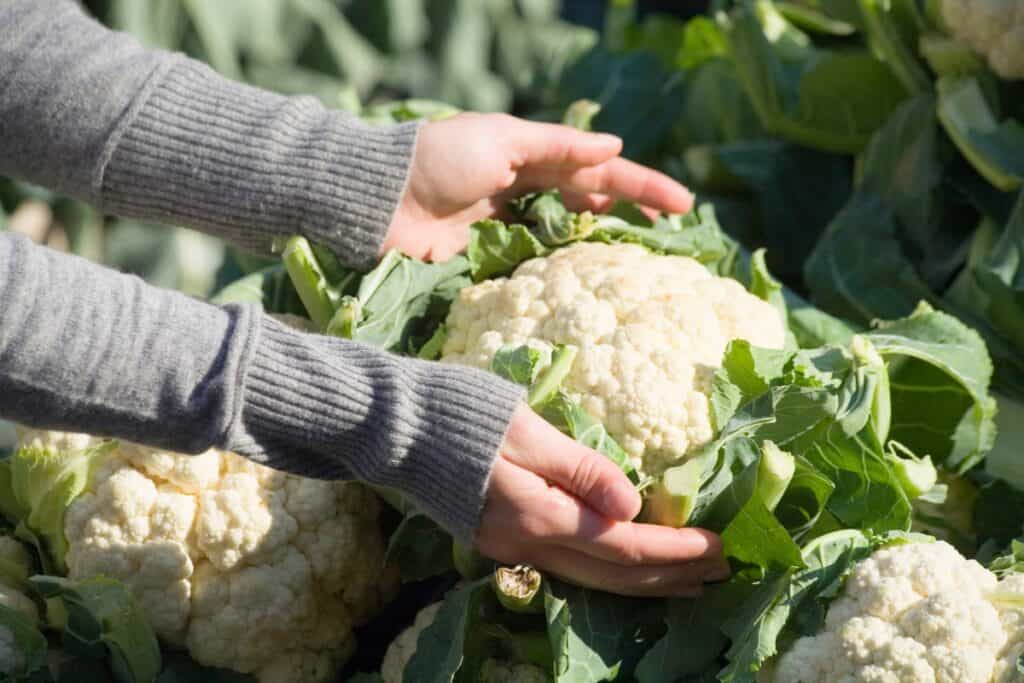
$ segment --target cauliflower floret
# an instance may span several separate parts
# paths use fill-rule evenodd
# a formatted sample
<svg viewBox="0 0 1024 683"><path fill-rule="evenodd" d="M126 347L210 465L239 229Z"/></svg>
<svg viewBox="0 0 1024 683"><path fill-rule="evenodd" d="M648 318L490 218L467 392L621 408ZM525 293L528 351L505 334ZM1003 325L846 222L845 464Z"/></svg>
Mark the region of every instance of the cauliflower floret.
<svg viewBox="0 0 1024 683"><path fill-rule="evenodd" d="M785 325L775 308L747 292L737 281L713 276L702 264L687 257L657 255L640 246L624 244L579 243L521 264L511 277L485 281L460 291L447 319L448 336L442 352L442 361L487 368L501 346L523 344L532 340L576 346L580 350L564 388L616 438L643 473L655 475L707 442L713 434L708 397L713 372L720 364L726 345L733 339L744 339L757 346L782 349L785 339Z"/></svg>
<svg viewBox="0 0 1024 683"><path fill-rule="evenodd" d="M438 602L427 606L420 610L414 619L414 623L400 633L389 646L382 662L381 673L384 683L402 683L404 669L415 653L419 636L422 631L432 624L438 613L442 604Z"/></svg>
<svg viewBox="0 0 1024 683"><path fill-rule="evenodd" d="M985 57L994 72L1004 79L1024 79L1024 3L1020 0L942 0L942 10L944 21L954 36L965 43L976 52Z"/></svg>
<svg viewBox="0 0 1024 683"><path fill-rule="evenodd" d="M13 632L5 626L0 626L0 673L5 674L12 674L22 669L25 665L25 655L18 646Z"/></svg>
<svg viewBox="0 0 1024 683"><path fill-rule="evenodd" d="M262 683L313 683L330 680L354 648L353 629L374 613L396 588L396 574L384 567L385 542L377 522L379 507L375 496L360 484L305 479L265 468L235 454L213 450L193 457L131 444L120 444L97 465L86 491L67 508L64 521L69 577L75 580L102 574L125 582L142 605L158 635L165 641L185 648L201 664L252 674ZM28 431L22 437L39 446L80 449L99 442L87 436ZM0 660L4 641L0 633Z"/></svg>
<svg viewBox="0 0 1024 683"><path fill-rule="evenodd" d="M1001 670L996 664L1004 654L1007 637L999 611L988 598L997 585L997 578L974 561L966 559L945 542L903 544L881 549L852 569L841 596L829 608L823 633L800 639L776 662L771 679L777 683L970 683L989 683Z"/></svg>

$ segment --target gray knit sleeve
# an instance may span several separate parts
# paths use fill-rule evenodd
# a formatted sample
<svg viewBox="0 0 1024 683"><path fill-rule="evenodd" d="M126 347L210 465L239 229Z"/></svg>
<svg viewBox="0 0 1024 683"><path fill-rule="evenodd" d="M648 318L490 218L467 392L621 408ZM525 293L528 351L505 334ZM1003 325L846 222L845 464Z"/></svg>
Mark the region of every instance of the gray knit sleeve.
<svg viewBox="0 0 1024 683"><path fill-rule="evenodd" d="M366 267L373 263L402 194L416 139L417 124L375 128L343 113L327 110L314 98L288 98L229 81L203 65L179 55L144 48L129 36L109 31L68 0L3 0L0 4L0 174L23 178L96 204L109 213L202 229L252 251L267 251L276 235L300 233L332 248L351 266Z"/></svg>
<svg viewBox="0 0 1024 683"><path fill-rule="evenodd" d="M255 307L235 305L217 307L29 242L9 232L0 235L0 416L34 427L87 432L141 442L182 452L197 453L213 446L229 449L277 469L317 478L353 478L398 489L460 539L470 540L477 525L491 468L511 415L523 398L521 388L479 370L408 359L349 341L298 332L271 319Z"/></svg>

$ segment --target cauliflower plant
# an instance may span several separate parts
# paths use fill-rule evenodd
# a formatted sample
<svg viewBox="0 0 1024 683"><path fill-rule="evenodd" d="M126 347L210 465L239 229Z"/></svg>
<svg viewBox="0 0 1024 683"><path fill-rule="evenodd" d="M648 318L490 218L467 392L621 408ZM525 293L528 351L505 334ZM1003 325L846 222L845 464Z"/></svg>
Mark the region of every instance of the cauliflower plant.
<svg viewBox="0 0 1024 683"><path fill-rule="evenodd" d="M384 683L403 683L404 669L417 650L417 641L421 632L432 624L443 604L439 602L424 607L416 616L413 624L400 633L389 646L382 663L381 674ZM479 679L480 683L546 683L551 680L539 667L525 663L517 663L491 658L484 662Z"/></svg>
<svg viewBox="0 0 1024 683"><path fill-rule="evenodd" d="M1015 663L1024 646L1024 576L1012 576L1001 581L975 561L963 558L949 543L937 542L896 545L880 549L853 569L841 596L829 607L823 630L815 636L799 638L761 679L767 683L1008 683L1019 680Z"/></svg>
<svg viewBox="0 0 1024 683"><path fill-rule="evenodd" d="M986 58L993 71L1004 79L1024 79L1024 0L942 0L943 19L954 36L965 43L973 50Z"/></svg>
<svg viewBox="0 0 1024 683"><path fill-rule="evenodd" d="M578 243L521 264L510 277L487 280L461 291L447 318L448 336L442 351L442 361L488 368L500 347L536 341L577 346L580 352L563 387L593 416L601 421L632 458L637 469L654 476L711 439L713 432L708 400L713 372L720 364L726 346L732 339L744 339L756 346L782 349L785 339L785 324L775 308L746 291L738 281L712 275L702 264L688 257L658 255L636 244Z"/></svg>
<svg viewBox="0 0 1024 683"><path fill-rule="evenodd" d="M261 683L302 683L328 680L354 648L353 629L376 610L394 583L392 573L384 571L385 543L377 522L378 499L361 484L306 479L265 468L235 454L213 450L192 457L121 442L96 465L86 490L67 507L64 519L68 576L73 580L104 574L128 585L148 615L156 633L167 643L184 647L201 664L255 674ZM86 449L92 440L84 435L26 432L21 446Z"/></svg>
<svg viewBox="0 0 1024 683"><path fill-rule="evenodd" d="M32 563L28 553L20 542L9 536L0 536L0 605L24 615L32 623L38 622L38 610L34 601L22 592L20 584L32 571ZM4 624L0 624L0 675L12 675L22 670L25 664L25 656L18 644L14 632Z"/></svg>

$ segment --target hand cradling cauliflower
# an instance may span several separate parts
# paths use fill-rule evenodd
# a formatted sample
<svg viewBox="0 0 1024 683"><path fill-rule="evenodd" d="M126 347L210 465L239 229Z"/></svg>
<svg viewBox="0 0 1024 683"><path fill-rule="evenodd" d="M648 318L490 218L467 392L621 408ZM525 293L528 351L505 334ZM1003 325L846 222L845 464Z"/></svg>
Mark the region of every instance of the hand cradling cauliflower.
<svg viewBox="0 0 1024 683"><path fill-rule="evenodd" d="M65 518L68 574L72 580L101 574L124 581L137 597L159 636L170 644L184 646L198 663L255 674L261 683L301 683L328 680L354 648L353 628L379 607L390 582L383 567L384 541L377 523L378 500L360 484L305 479L268 469L234 454L212 450L192 457L128 444L119 444L98 466L87 490L68 507ZM89 445L90 436L27 431L21 445L81 449Z"/></svg>
<svg viewBox="0 0 1024 683"><path fill-rule="evenodd" d="M643 473L655 475L712 438L713 432L708 400L712 377L730 340L741 338L758 347L783 348L786 328L775 308L746 291L737 281L712 275L701 263L687 257L657 255L640 246L627 244L579 243L521 264L511 277L488 280L460 291L447 320L448 337L442 352L442 361L488 368L496 352L504 345L520 345L532 340L576 346L580 350L564 387L590 414L601 421Z"/></svg>
<svg viewBox="0 0 1024 683"><path fill-rule="evenodd" d="M1024 647L1024 575L1011 576L1001 581L975 561L966 559L945 542L903 544L881 549L853 569L842 595L829 608L822 633L798 639L761 680L780 683L1007 683L1020 680L1015 664Z"/></svg>

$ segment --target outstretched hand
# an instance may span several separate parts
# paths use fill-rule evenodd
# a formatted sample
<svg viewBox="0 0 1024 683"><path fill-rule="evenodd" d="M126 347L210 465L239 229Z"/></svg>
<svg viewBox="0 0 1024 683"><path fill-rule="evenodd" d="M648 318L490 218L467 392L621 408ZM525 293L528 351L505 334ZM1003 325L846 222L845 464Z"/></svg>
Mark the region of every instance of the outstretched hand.
<svg viewBox="0 0 1024 683"><path fill-rule="evenodd" d="M427 124L420 130L406 190L390 225L383 250L396 248L413 257L443 262L463 249L468 241L468 226L475 221L499 215L508 199L535 190L559 188L572 209L601 211L617 199L632 200L652 209L680 214L691 210L694 199L690 192L667 176L619 157L623 143L617 136L584 132L562 125L530 122L503 114L462 113L452 118Z"/></svg>
<svg viewBox="0 0 1024 683"><path fill-rule="evenodd" d="M721 542L713 533L693 528L678 529L632 522L641 509L641 497L626 476L607 458L572 441L525 406L516 412L493 470L476 542L481 553L505 564L525 563L583 586L633 596L696 596L705 582L722 580L729 575L729 567L721 555Z"/></svg>

